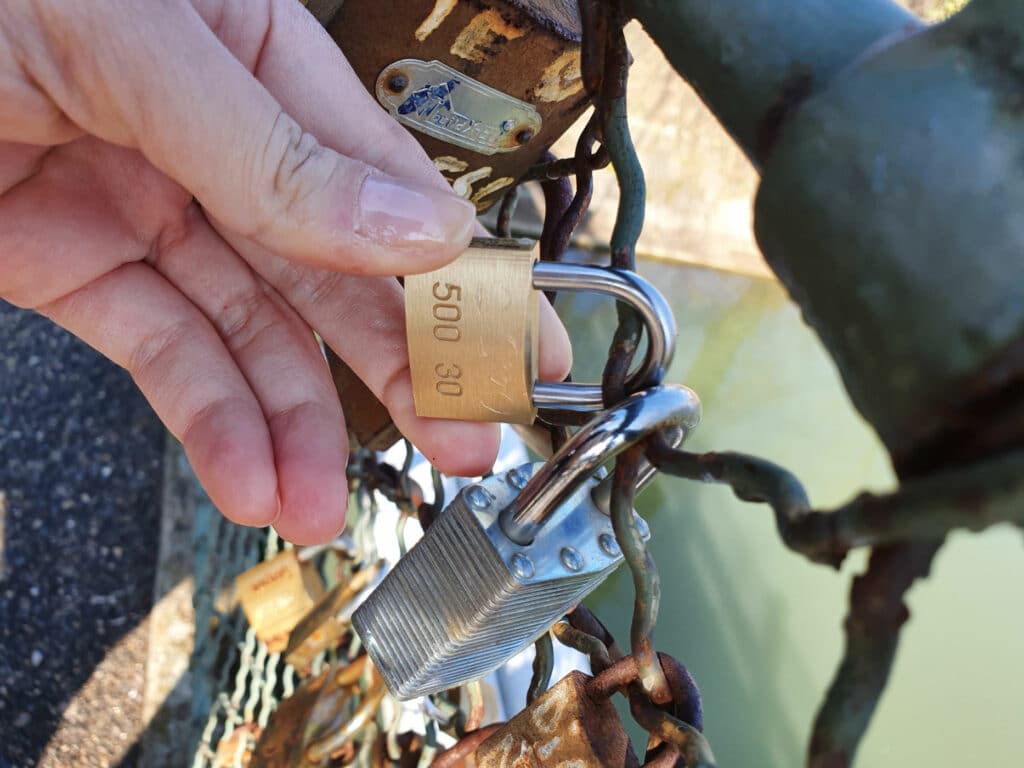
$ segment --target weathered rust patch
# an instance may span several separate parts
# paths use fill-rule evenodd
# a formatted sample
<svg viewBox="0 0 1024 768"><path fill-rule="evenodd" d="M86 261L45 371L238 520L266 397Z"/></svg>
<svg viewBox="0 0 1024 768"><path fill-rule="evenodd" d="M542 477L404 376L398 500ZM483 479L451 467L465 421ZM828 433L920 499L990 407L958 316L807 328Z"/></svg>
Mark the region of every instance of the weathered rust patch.
<svg viewBox="0 0 1024 768"><path fill-rule="evenodd" d="M433 162L436 168L443 173L460 173L464 171L468 168L468 162L453 156L446 155L434 158Z"/></svg>
<svg viewBox="0 0 1024 768"><path fill-rule="evenodd" d="M491 166L484 166L461 176L456 179L452 182L452 188L455 194L468 200L473 196L473 185L477 182L487 178L491 175L492 171Z"/></svg>
<svg viewBox="0 0 1024 768"><path fill-rule="evenodd" d="M587 687L590 678L579 672L574 672L564 678L480 745L476 752L477 768L543 768L547 766L566 768L600 768L628 765L632 755L628 738L611 701L592 698Z"/></svg>
<svg viewBox="0 0 1024 768"><path fill-rule="evenodd" d="M509 41L523 36L524 30L507 22L497 10L490 8L477 14L456 38L450 49L450 53L469 62L481 64L490 56L495 56L502 45Z"/></svg>
<svg viewBox="0 0 1024 768"><path fill-rule="evenodd" d="M479 210L486 207L483 199L494 193L511 185L515 180L511 177L501 177L492 181L475 191L470 199L475 204Z"/></svg>
<svg viewBox="0 0 1024 768"><path fill-rule="evenodd" d="M559 102L572 96L583 89L581 68L580 49L577 45L567 49L545 69L540 81L533 93L536 100L544 102Z"/></svg>
<svg viewBox="0 0 1024 768"><path fill-rule="evenodd" d="M421 42L425 40L441 25L458 3L458 0L436 0L435 5L431 12L423 21L415 32L415 38Z"/></svg>

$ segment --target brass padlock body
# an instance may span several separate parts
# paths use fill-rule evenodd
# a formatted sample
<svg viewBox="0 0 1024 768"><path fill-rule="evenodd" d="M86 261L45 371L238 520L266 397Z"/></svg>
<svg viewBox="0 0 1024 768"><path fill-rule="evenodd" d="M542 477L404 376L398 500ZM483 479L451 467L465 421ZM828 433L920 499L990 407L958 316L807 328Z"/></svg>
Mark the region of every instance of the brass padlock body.
<svg viewBox="0 0 1024 768"><path fill-rule="evenodd" d="M531 395L537 371L539 294L533 287L533 266L537 258L533 241L510 239L476 239L461 257L437 271L405 278L406 325L416 413L421 416L525 424L532 423L537 415Z"/></svg>
<svg viewBox="0 0 1024 768"><path fill-rule="evenodd" d="M394 75L401 79L409 74L394 66L407 59L441 63L480 84L533 107L540 118L539 130L517 130L509 132L519 148L495 154L485 154L445 141L412 126L406 126L457 193L472 202L481 213L495 204L511 187L584 112L590 103L582 83L580 51L582 28L577 3L520 0L303 0L304 4L331 35L370 94L376 94L382 79L388 87ZM345 411L350 435L357 444L373 450L386 450L401 437L386 408L345 363L335 356L331 361L331 370ZM462 121L463 117L456 99L452 105L454 117Z"/></svg>
<svg viewBox="0 0 1024 768"><path fill-rule="evenodd" d="M587 689L589 676L577 671L569 674L509 721L477 748L475 758L477 768L505 768L509 766L540 768L547 766L573 766L577 768L619 768L638 764L616 710L610 699L592 699Z"/></svg>
<svg viewBox="0 0 1024 768"><path fill-rule="evenodd" d="M300 621L313 607L324 591L322 582L312 568L301 564L293 548L278 553L274 558L258 564L237 576L235 582L236 593L249 623L258 638L266 643L271 652L284 651L288 644L289 634Z"/></svg>

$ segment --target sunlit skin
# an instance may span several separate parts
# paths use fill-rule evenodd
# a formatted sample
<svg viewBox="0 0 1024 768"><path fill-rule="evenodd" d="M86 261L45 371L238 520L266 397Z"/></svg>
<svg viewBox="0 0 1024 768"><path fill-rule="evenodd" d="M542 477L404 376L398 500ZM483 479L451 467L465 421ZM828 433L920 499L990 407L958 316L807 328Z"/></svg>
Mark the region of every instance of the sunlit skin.
<svg viewBox="0 0 1024 768"><path fill-rule="evenodd" d="M163 422L180 439L201 482L224 514L238 523L275 526L284 537L300 544L327 540L343 528L348 492L343 469L348 451L343 414L313 331L317 331L384 402L400 430L444 473L476 475L490 467L498 447L496 425L421 419L413 411L400 285L391 276L432 270L457 256L474 232L474 210L454 196L421 147L368 96L337 47L296 0L104 0L5 0L0 6L0 298L44 314L128 370ZM544 379L562 378L570 366L569 338L547 304L542 311L540 370Z"/></svg>

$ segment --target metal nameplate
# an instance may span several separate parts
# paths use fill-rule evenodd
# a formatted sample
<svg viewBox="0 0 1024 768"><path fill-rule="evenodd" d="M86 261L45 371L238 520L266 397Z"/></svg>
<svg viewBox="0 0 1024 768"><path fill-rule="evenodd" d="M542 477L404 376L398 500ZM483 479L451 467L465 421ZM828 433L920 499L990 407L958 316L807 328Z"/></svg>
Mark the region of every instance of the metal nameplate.
<svg viewBox="0 0 1024 768"><path fill-rule="evenodd" d="M402 59L386 67L376 81L376 94L379 102L402 124L451 144L486 155L515 151L539 132L542 124L541 116L533 106L483 84L436 60L428 62L415 59Z"/></svg>

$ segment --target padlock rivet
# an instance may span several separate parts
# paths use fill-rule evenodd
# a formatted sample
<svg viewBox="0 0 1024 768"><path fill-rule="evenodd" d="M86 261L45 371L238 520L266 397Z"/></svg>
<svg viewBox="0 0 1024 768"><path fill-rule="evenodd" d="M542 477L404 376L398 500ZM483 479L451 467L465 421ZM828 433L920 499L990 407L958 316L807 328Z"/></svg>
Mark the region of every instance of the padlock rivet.
<svg viewBox="0 0 1024 768"><path fill-rule="evenodd" d="M402 73L396 73L389 78L387 86L389 90L395 93L400 93L408 87L409 81L407 76Z"/></svg>
<svg viewBox="0 0 1024 768"><path fill-rule="evenodd" d="M507 473L506 478L509 485L518 490L522 490L530 479L526 472L524 472L518 468L514 468Z"/></svg>
<svg viewBox="0 0 1024 768"><path fill-rule="evenodd" d="M516 552L510 559L510 564L515 575L519 578L527 579L532 577L535 572L534 564L530 558L523 554Z"/></svg>
<svg viewBox="0 0 1024 768"><path fill-rule="evenodd" d="M466 497L472 507L481 511L487 509L490 505L493 497L482 487L478 485L474 485L469 488L466 493Z"/></svg>
<svg viewBox="0 0 1024 768"><path fill-rule="evenodd" d="M563 565L570 571L576 572L582 569L583 565L583 558L579 552L573 547L566 546L561 549L560 554L560 558Z"/></svg>
<svg viewBox="0 0 1024 768"><path fill-rule="evenodd" d="M534 135L532 130L528 128L524 128L517 133L515 137L517 142L521 145L528 143L532 139Z"/></svg>
<svg viewBox="0 0 1024 768"><path fill-rule="evenodd" d="M621 552L617 542L613 535L608 533L602 533L599 537L599 544L602 550L608 555L612 557L617 557Z"/></svg>

